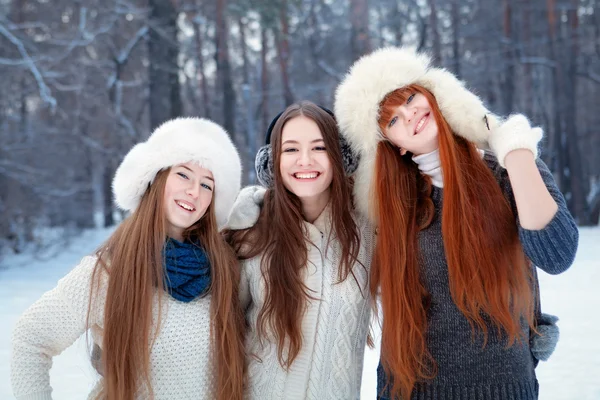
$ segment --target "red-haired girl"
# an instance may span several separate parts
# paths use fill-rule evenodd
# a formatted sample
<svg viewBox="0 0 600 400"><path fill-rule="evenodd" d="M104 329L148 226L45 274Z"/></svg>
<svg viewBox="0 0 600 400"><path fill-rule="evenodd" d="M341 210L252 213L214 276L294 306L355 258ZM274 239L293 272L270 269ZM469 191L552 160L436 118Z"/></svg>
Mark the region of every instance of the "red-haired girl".
<svg viewBox="0 0 600 400"><path fill-rule="evenodd" d="M358 208L372 219L378 230L377 244L371 270L371 293L379 292L383 319L380 367L378 371L378 392L381 399L473 399L517 400L538 398L538 386L535 374L536 358L545 358L544 350L531 345L529 339L540 329L536 299L537 280L535 266L551 274L562 273L572 264L578 243L578 229L546 165L537 158L537 145L543 134L540 128L532 128L524 115L513 115L504 122L490 114L480 100L448 71L430 67L428 56L399 48L384 48L364 57L354 64L336 92L335 110L341 132L362 158L356 173L355 194ZM479 151L477 147L489 147L490 152Z"/></svg>

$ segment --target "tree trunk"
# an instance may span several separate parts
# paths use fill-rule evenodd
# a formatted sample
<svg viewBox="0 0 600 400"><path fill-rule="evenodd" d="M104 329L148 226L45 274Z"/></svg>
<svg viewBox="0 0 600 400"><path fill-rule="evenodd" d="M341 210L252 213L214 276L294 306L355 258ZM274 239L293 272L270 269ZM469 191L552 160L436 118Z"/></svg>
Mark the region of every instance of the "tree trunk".
<svg viewBox="0 0 600 400"><path fill-rule="evenodd" d="M197 78L199 82L201 94L203 113L204 116L209 119L211 118L211 114L207 81L205 73L204 58L203 52L204 42L204 30L200 28L199 23L194 23L194 27L196 40L197 50Z"/></svg>
<svg viewBox="0 0 600 400"><path fill-rule="evenodd" d="M153 129L167 120L181 115L182 109L179 88L178 69L178 62L179 47L177 39L177 13L172 2L168 0L149 0L151 24L149 39L149 82L150 92L149 96L150 110L150 128Z"/></svg>
<svg viewBox="0 0 600 400"><path fill-rule="evenodd" d="M565 163L562 145L564 132L562 124L562 98L560 90L561 84L561 64L557 58L556 41L556 17L555 0L547 0L547 16L549 32L549 58L554 62L555 66L552 70L552 97L553 105L552 109L553 117L553 134L550 136L549 145L551 156L550 163L550 167L555 173L556 180L559 187L564 194L567 190L567 185L565 173Z"/></svg>
<svg viewBox="0 0 600 400"><path fill-rule="evenodd" d="M115 171L110 160L106 161L103 177L103 192L104 208L103 206L104 214L104 226L107 227L114 225L113 212L113 205L112 182Z"/></svg>
<svg viewBox="0 0 600 400"><path fill-rule="evenodd" d="M219 92L223 93L223 125L227 132L232 136L235 132L236 100L233 85L228 48L228 36L227 19L225 14L227 2L226 0L217 0L216 5L216 52L217 76Z"/></svg>
<svg viewBox="0 0 600 400"><path fill-rule="evenodd" d="M525 107L525 111L527 115L532 115L533 111L533 97L532 93L534 89L532 83L531 66L528 62L523 65L524 71L523 70L524 88L522 91L523 99L523 103ZM524 48L530 49L531 43L531 6L529 0L521 0L522 16L522 27ZM528 53L532 51L529 49ZM526 56L530 54L523 54Z"/></svg>
<svg viewBox="0 0 600 400"><path fill-rule="evenodd" d="M269 95L268 92L269 88L268 67L267 61L268 43L267 29L262 23L260 27L261 33L261 100L260 107L262 126L261 132L266 132L268 126L270 122L269 116L268 99ZM259 144L260 146L264 143L258 138ZM260 137L262 135L256 135Z"/></svg>
<svg viewBox="0 0 600 400"><path fill-rule="evenodd" d="M503 0L504 15L503 22L503 29L505 45L504 48L504 58L505 66L504 81L502 89L504 104L504 114L508 115L513 111L514 105L515 79L515 53L514 46L515 46L512 27L512 0Z"/></svg>
<svg viewBox="0 0 600 400"><path fill-rule="evenodd" d="M453 62L453 69L456 76L460 79L461 75L460 60L460 25L461 27L460 15L459 0L453 0L451 4L452 35Z"/></svg>
<svg viewBox="0 0 600 400"><path fill-rule="evenodd" d="M290 52L289 41L289 29L287 3L286 0L282 0L279 18L280 20L280 29L276 38L277 42L278 57L279 61L283 90L284 104L287 106L294 102L294 97L291 90L288 69Z"/></svg>
<svg viewBox="0 0 600 400"><path fill-rule="evenodd" d="M428 0L430 11L429 20L431 29L432 37L432 48L434 63L437 63L439 65L443 65L443 61L441 51L441 41L439 31L438 21L436 0Z"/></svg>
<svg viewBox="0 0 600 400"><path fill-rule="evenodd" d="M246 24L244 22L243 17L238 17L238 26L240 33L240 49L241 47L243 66L242 64L243 81L245 84L249 84L249 64L247 52L246 28Z"/></svg>
<svg viewBox="0 0 600 400"><path fill-rule="evenodd" d="M403 41L404 30L402 24L398 23L392 24L394 31L394 37L396 46L401 46ZM400 8L401 6L401 2L397 2L394 7L392 11L393 21L399 21L401 16L401 12Z"/></svg>
<svg viewBox="0 0 600 400"><path fill-rule="evenodd" d="M588 186L587 177L584 173L582 162L582 157L579 147L577 120L577 66L579 55L579 21L577 12L579 5L579 0L571 0L571 7L567 13L569 24L568 28L570 41L567 39L569 52L567 60L567 69L566 84L564 88L566 99L565 119L566 125L566 139L568 144L569 174L569 179L571 184L573 213L582 225L589 224L588 218L589 218L586 198L588 194Z"/></svg>
<svg viewBox="0 0 600 400"><path fill-rule="evenodd" d="M352 59L355 60L370 51L369 22L369 17L368 0L351 0L350 3L351 38L350 43Z"/></svg>

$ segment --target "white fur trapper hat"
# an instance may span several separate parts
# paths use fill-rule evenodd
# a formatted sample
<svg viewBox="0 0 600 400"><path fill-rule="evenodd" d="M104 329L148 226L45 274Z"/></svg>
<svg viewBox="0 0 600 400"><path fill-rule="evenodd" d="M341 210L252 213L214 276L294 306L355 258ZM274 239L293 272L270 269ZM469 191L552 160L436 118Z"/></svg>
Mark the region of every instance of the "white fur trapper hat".
<svg viewBox="0 0 600 400"><path fill-rule="evenodd" d="M377 122L379 115L379 105L388 93L411 84L417 84L429 90L435 97L441 111L453 132L473 142L479 147L487 147L488 131L500 121L487 110L480 98L467 89L453 74L443 69L431 67L430 56L407 48L387 47L375 51L362 57L353 64L336 91L335 98L334 111L341 133L350 143L354 151L360 155L360 161L355 177L355 197L358 208L364 215L369 215L369 199L377 145L383 138Z"/></svg>
<svg viewBox="0 0 600 400"><path fill-rule="evenodd" d="M220 229L225 225L228 215L241 188L241 161L238 153L227 132L219 125L209 120L200 118L178 118L168 121L156 128L147 141L137 144L129 151L116 171L112 186L116 204L120 208L126 211L133 211L139 204L143 195L159 171L172 166L192 161L212 172L215 182L214 198L217 221Z"/></svg>

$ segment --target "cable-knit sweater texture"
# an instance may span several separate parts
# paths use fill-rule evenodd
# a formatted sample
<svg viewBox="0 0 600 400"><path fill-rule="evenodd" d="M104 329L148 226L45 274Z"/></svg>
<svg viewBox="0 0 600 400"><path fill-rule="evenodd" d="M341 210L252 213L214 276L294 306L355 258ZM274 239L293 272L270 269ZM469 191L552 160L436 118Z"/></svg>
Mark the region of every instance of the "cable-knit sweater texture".
<svg viewBox="0 0 600 400"><path fill-rule="evenodd" d="M46 293L25 312L19 320L13 333L12 346L11 377L14 396L19 400L52 400L49 372L52 365L52 357L58 355L86 332L86 322L92 273L97 258L86 257L67 276L60 280L57 286ZM150 352L150 376L155 400L188 399L212 399L214 378L209 355L210 321L210 295L186 303L177 301L165 293L162 297L161 329ZM102 347L103 318L108 279L106 273L102 272L97 300L93 301L90 315L91 337L95 343ZM136 399L147 399L148 395L146 388L139 388ZM92 398L101 388L102 382L101 378L87 398ZM158 295L155 296L154 321L158 318Z"/></svg>
<svg viewBox="0 0 600 400"><path fill-rule="evenodd" d="M334 235L327 244L331 226L328 206L313 224L304 222L308 251L308 262L304 270L304 281L315 300L309 300L301 325L303 342L300 352L287 372L280 364L277 355L277 341L272 337L260 339L257 332L257 317L264 303L265 285L261 272L261 256L242 262L242 272L241 297L250 327L247 334L246 345L248 356L248 384L245 398L256 400L305 399L319 400L336 399L359 399L365 347L369 327L371 303L368 288L370 262L374 243L374 231L365 219L356 219L361 235L360 252L358 258L365 268L356 262L352 268L359 284L350 276L338 284L338 271L340 267L341 248Z"/></svg>
<svg viewBox="0 0 600 400"><path fill-rule="evenodd" d="M448 268L443 243L441 227L441 215L443 200L443 189L433 186L432 197L435 208L435 216L430 226L420 232L418 238L421 260L422 279L431 298L426 331L428 349L437 363L437 376L430 381L417 384L412 396L412 400L533 400L538 398L538 385L535 373L535 364L528 342L506 348L506 339L498 336L492 325L488 326L489 338L484 348L481 333L472 341L472 331L468 321L455 304L450 294ZM565 200L546 165L540 159L535 162L550 193L558 205L558 211L546 227L540 230L526 230L519 225L515 201L507 171L499 165L495 157L487 154L483 157L512 206L524 252L534 265L550 274L557 274L566 270L573 263L578 243L578 229L566 206ZM378 371L378 392L381 393L389 379L380 364ZM529 336L529 326L523 322L522 327L525 334ZM384 391L380 399L388 399L389 395Z"/></svg>

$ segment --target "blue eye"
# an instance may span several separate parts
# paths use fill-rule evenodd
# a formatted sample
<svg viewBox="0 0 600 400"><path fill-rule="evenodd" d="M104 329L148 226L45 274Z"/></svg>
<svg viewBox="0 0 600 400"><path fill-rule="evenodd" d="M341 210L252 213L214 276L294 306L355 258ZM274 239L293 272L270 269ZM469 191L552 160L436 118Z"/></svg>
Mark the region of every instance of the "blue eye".
<svg viewBox="0 0 600 400"><path fill-rule="evenodd" d="M388 127L392 127L395 123L397 121L398 117L393 117L390 122L389 121Z"/></svg>
<svg viewBox="0 0 600 400"><path fill-rule="evenodd" d="M408 104L412 101L415 96L415 94L413 94L409 96L406 102Z"/></svg>
<svg viewBox="0 0 600 400"><path fill-rule="evenodd" d="M201 184L201 188L202 187L206 189L211 191L213 190L212 187L207 184L203 184L205 183Z"/></svg>
<svg viewBox="0 0 600 400"><path fill-rule="evenodd" d="M187 175L186 174L182 172L178 172L177 175L178 175L185 179L189 179Z"/></svg>

